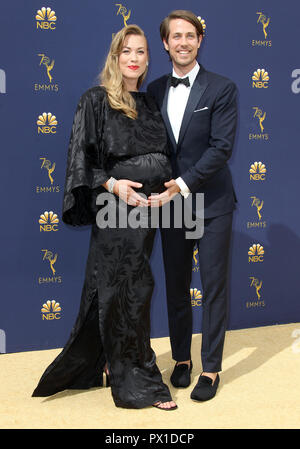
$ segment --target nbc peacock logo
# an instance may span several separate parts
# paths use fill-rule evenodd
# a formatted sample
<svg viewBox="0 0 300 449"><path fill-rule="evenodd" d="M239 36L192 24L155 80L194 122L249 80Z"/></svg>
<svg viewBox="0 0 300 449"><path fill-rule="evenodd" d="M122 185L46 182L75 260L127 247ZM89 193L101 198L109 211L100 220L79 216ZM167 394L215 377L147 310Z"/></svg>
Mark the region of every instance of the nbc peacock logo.
<svg viewBox="0 0 300 449"><path fill-rule="evenodd" d="M202 295L201 291L196 288L191 288L190 290L191 302L192 306L201 306L202 304Z"/></svg>
<svg viewBox="0 0 300 449"><path fill-rule="evenodd" d="M256 244L251 245L248 251L248 262L251 263L264 262L264 253L265 255L264 247L258 243Z"/></svg>
<svg viewBox="0 0 300 449"><path fill-rule="evenodd" d="M57 19L55 11L51 10L51 8L49 7L43 7L37 11L35 16L37 29L46 30L52 30L52 31L56 29L56 25Z"/></svg>
<svg viewBox="0 0 300 449"><path fill-rule="evenodd" d="M59 303L54 300L47 300L43 305L41 309L42 315L42 319L48 321L61 319L61 315L60 313L62 309L61 308L60 303Z"/></svg>
<svg viewBox="0 0 300 449"><path fill-rule="evenodd" d="M264 68L259 68L253 72L252 79L252 87L255 88L267 88L269 87L268 83L270 79L269 74Z"/></svg>
<svg viewBox="0 0 300 449"><path fill-rule="evenodd" d="M42 114L38 116L37 124L38 126L38 134L42 133L43 134L56 134L56 128L58 124L57 120L55 114L54 116L51 112L45 113L47 112L43 112Z"/></svg>
<svg viewBox="0 0 300 449"><path fill-rule="evenodd" d="M58 226L59 220L57 214L56 215L53 211L47 212L49 211L45 211L44 213L40 215L39 221L40 227L40 232L45 232L58 231Z"/></svg>
<svg viewBox="0 0 300 449"><path fill-rule="evenodd" d="M249 170L250 176L250 180L259 181L264 181L266 178L266 172L267 172L265 164L263 164L260 160L259 162L255 161L255 162L251 164L251 166Z"/></svg>

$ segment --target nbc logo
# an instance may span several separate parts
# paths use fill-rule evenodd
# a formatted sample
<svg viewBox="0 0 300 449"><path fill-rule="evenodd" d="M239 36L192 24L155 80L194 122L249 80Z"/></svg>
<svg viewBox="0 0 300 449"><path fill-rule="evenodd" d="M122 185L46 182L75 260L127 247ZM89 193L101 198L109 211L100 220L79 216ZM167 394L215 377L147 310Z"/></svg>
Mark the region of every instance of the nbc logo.
<svg viewBox="0 0 300 449"><path fill-rule="evenodd" d="M39 115L37 122L36 122L38 126L38 134L42 133L43 134L51 134L49 133L55 134L56 132L56 127L58 124L57 119L56 121L56 116L49 112L48 113L44 112L42 115Z"/></svg>
<svg viewBox="0 0 300 449"><path fill-rule="evenodd" d="M254 162L251 166L249 170L250 176L250 180L259 181L264 181L266 176L266 165L261 162Z"/></svg>
<svg viewBox="0 0 300 449"><path fill-rule="evenodd" d="M42 7L41 9L37 11L35 18L36 18L37 29L48 30L55 30L56 28L56 24L57 18L55 14L55 11L52 11L50 7Z"/></svg>
<svg viewBox="0 0 300 449"><path fill-rule="evenodd" d="M249 248L248 253L248 262L252 262L254 263L259 262L263 262L264 260L263 256L264 254L264 247L258 243L256 244L254 244Z"/></svg>
<svg viewBox="0 0 300 449"><path fill-rule="evenodd" d="M190 290L191 302L192 306L201 306L202 304L202 295L201 291L196 288L191 288Z"/></svg>
<svg viewBox="0 0 300 449"><path fill-rule="evenodd" d="M40 225L40 232L44 231L45 232L54 231L58 231L58 226L59 220L57 214L53 213L53 211L47 212L49 211L45 211L44 213L40 215L39 223Z"/></svg>
<svg viewBox="0 0 300 449"><path fill-rule="evenodd" d="M252 79L253 80L252 85L253 88L268 88L269 75L267 71L264 70L266 69L260 69L260 68L253 72Z"/></svg>
<svg viewBox="0 0 300 449"><path fill-rule="evenodd" d="M45 320L57 320L61 318L60 316L61 308L59 303L54 300L51 301L49 300L44 303L42 308L41 309L42 315L42 319Z"/></svg>

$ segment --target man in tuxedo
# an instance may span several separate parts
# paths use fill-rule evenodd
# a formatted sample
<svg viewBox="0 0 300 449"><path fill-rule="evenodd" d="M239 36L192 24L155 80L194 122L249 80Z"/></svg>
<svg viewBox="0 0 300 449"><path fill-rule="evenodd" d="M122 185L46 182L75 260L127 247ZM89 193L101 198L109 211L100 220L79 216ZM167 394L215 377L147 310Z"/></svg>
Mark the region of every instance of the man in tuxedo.
<svg viewBox="0 0 300 449"><path fill-rule="evenodd" d="M203 290L202 340L201 355L203 370L191 395L192 400L202 401L210 399L215 396L219 382L219 373L222 369L222 358L228 314L228 270L233 211L235 207L236 198L232 183L231 175L227 162L232 153L236 129L237 113L237 92L235 84L227 78L205 70L196 60L203 37L202 24L194 14L188 11L178 10L171 13L165 18L160 27L161 38L165 49L169 54L173 67L173 75L165 75L149 84L148 91L158 104L167 129L173 170L173 179L165 184L166 189L162 194L149 197L151 205L168 203L179 192L183 201L189 195L204 193L204 234L199 240L186 239L186 229L173 226L169 229L161 228L162 245L165 271L170 338L173 358L176 362L171 378L172 384L176 387L186 387L190 385L192 368L191 351L192 327L192 310L190 292L193 252L196 244L198 248L200 273ZM193 212L197 217L197 210L193 207Z"/></svg>

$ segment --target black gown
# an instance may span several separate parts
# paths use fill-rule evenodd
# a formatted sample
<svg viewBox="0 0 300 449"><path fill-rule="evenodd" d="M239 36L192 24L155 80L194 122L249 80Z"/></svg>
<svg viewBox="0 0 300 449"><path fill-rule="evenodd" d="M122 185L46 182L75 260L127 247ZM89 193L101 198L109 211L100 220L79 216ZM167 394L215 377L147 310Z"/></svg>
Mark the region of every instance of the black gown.
<svg viewBox="0 0 300 449"><path fill-rule="evenodd" d="M128 408L144 408L158 401L172 401L169 389L164 383L156 363L156 356L150 345L150 305L154 284L149 262L156 230L144 227L136 228L99 228L96 222L96 214L102 207L96 205L96 196L104 192L117 202L117 211L126 204L113 194L109 194L101 185L112 176L118 179L129 179L143 184L142 188L136 190L147 195L164 191L164 183L172 178L168 155L167 138L162 119L153 101L146 93L131 92L137 104L138 118L133 120L110 107L103 87L98 86L90 89L82 95L75 114L69 146L62 218L65 223L75 226L92 224L91 237L79 312L70 336L63 350L48 367L42 376L32 396L49 396L66 389L85 389L103 385L102 371L106 362L110 373L111 392L116 406ZM128 205L128 214L134 207Z"/></svg>

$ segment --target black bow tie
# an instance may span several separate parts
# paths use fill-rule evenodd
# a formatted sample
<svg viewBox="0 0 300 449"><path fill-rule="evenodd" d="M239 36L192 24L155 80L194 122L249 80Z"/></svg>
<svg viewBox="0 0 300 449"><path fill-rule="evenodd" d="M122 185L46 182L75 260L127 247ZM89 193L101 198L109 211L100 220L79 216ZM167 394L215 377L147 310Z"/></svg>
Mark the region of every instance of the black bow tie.
<svg viewBox="0 0 300 449"><path fill-rule="evenodd" d="M174 77L172 75L171 82L171 86L175 87L175 88L180 84L182 83L183 84L187 87L189 87L190 86L189 77L184 78L180 78Z"/></svg>

